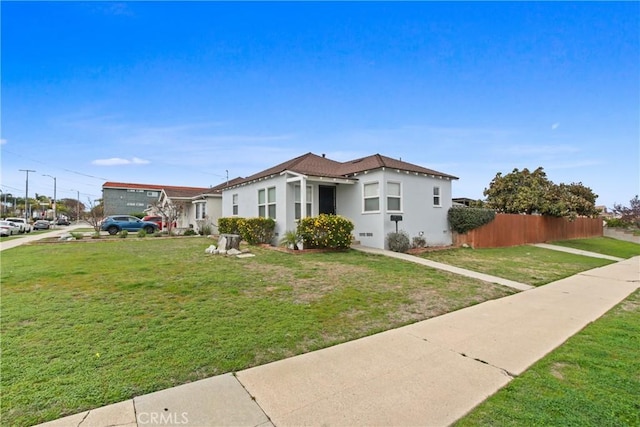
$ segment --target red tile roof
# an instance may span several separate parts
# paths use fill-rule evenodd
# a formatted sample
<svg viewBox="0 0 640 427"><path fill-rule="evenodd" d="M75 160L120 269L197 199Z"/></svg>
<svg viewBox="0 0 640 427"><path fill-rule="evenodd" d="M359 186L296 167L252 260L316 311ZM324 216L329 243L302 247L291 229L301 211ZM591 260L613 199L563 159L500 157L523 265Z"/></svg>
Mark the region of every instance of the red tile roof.
<svg viewBox="0 0 640 427"><path fill-rule="evenodd" d="M195 187L177 186L173 186L150 184L124 183L118 182L105 182L102 187L104 188L127 189L134 189L157 190L161 190L172 189L170 190L198 191L203 192L211 189L207 187Z"/></svg>

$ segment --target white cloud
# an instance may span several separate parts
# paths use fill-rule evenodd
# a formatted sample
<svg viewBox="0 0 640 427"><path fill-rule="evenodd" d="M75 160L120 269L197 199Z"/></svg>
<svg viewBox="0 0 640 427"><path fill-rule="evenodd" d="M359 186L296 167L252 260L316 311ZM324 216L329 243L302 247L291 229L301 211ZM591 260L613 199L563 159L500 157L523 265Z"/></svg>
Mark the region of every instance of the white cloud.
<svg viewBox="0 0 640 427"><path fill-rule="evenodd" d="M2 138L1 140L0 138L0 145L3 145L7 143L8 141L6 139Z"/></svg>
<svg viewBox="0 0 640 427"><path fill-rule="evenodd" d="M98 159L91 162L93 165L102 166L116 166L133 164L140 165L145 164L149 164L150 162L146 160L135 157L131 159L116 158L102 159Z"/></svg>
<svg viewBox="0 0 640 427"><path fill-rule="evenodd" d="M554 130L556 130L560 125L560 123L555 123L551 125L551 129Z"/></svg>

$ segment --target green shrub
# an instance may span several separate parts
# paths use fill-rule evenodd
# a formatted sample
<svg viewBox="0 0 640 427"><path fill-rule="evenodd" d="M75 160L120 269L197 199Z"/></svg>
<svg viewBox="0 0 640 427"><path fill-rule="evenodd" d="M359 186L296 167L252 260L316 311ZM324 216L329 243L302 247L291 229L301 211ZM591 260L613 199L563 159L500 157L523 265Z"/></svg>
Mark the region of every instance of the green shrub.
<svg viewBox="0 0 640 427"><path fill-rule="evenodd" d="M197 235L197 234L193 228L189 228L183 232L183 236L192 236Z"/></svg>
<svg viewBox="0 0 640 427"><path fill-rule="evenodd" d="M163 235L163 233L159 231L157 231L153 233L153 237L162 237Z"/></svg>
<svg viewBox="0 0 640 427"><path fill-rule="evenodd" d="M495 211L488 209L465 207L451 207L448 212L448 219L450 227L453 231L462 234L489 223L495 219Z"/></svg>
<svg viewBox="0 0 640 427"><path fill-rule="evenodd" d="M147 236L147 232L143 229L140 229L137 233L137 237L140 238L145 238Z"/></svg>
<svg viewBox="0 0 640 427"><path fill-rule="evenodd" d="M345 249L350 247L352 239L351 233L354 228L354 224L348 219L338 215L334 215L320 214L319 216L304 218L300 220L298 225L297 234L302 241L305 248L322 248Z"/></svg>
<svg viewBox="0 0 640 427"><path fill-rule="evenodd" d="M404 231L397 232L392 232L387 234L386 239L387 246L391 251L404 253L408 251L410 247L410 242L409 235Z"/></svg>
<svg viewBox="0 0 640 427"><path fill-rule="evenodd" d="M426 246L426 239L422 236L416 236L412 238L412 245L410 245L414 248L422 248Z"/></svg>
<svg viewBox="0 0 640 427"><path fill-rule="evenodd" d="M280 245L284 246L288 248L290 247L297 251L298 248L298 243L300 242L300 238L297 232L295 231L289 230L284 233L284 234L280 241Z"/></svg>
<svg viewBox="0 0 640 427"><path fill-rule="evenodd" d="M80 240L84 238L84 234L80 232L71 232L70 234L74 239L79 240Z"/></svg>
<svg viewBox="0 0 640 427"><path fill-rule="evenodd" d="M238 224L239 228L239 233L230 233L233 234L240 234L241 238L251 245L266 243L270 244L274 237L275 225L275 221L270 218L257 217L255 218L239 218Z"/></svg>
<svg viewBox="0 0 640 427"><path fill-rule="evenodd" d="M264 243L269 243L273 240L275 228L275 221L270 218L257 217L253 218L231 217L218 218L218 229L220 234L239 234L243 240L252 245ZM209 229L209 233L212 231Z"/></svg>
<svg viewBox="0 0 640 427"><path fill-rule="evenodd" d="M119 234L119 237L122 238L127 238L128 234L128 231L126 230L121 230Z"/></svg>
<svg viewBox="0 0 640 427"><path fill-rule="evenodd" d="M240 223L245 219L238 217L224 217L218 219L218 228L220 234L240 234Z"/></svg>
<svg viewBox="0 0 640 427"><path fill-rule="evenodd" d="M200 235L207 236L212 234L212 229L211 224L210 224L206 223L208 224L203 224L200 228L199 233ZM236 233L232 233L230 234L234 234Z"/></svg>
<svg viewBox="0 0 640 427"><path fill-rule="evenodd" d="M100 239L101 237L101 235L99 231L95 231L91 236L91 239Z"/></svg>
<svg viewBox="0 0 640 427"><path fill-rule="evenodd" d="M627 228L631 226L632 224L619 218L607 218L603 221L605 221L607 227L614 228Z"/></svg>

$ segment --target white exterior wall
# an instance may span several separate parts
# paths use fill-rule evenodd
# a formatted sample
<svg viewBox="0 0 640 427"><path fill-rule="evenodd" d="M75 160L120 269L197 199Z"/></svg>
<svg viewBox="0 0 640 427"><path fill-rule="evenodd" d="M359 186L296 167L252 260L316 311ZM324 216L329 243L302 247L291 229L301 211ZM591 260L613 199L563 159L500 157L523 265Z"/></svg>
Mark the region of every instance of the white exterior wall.
<svg viewBox="0 0 640 427"><path fill-rule="evenodd" d="M450 245L452 237L448 228L447 213L452 204L452 180L401 171L381 169L356 175L358 181L354 184L337 184L336 189L336 213L353 221L354 226L353 236L365 246L384 248L387 233L395 231L395 222L390 221L390 215L402 215L404 221L398 222L398 230L406 231L411 238L422 234L429 246ZM276 239L272 243L276 244L286 230L295 230L295 210L294 183L287 183L287 176L281 175L223 191L221 217L232 217L233 194L238 194L238 217L258 217L258 190L276 187ZM363 184L377 181L379 185L380 210L376 212L364 212ZM401 211L387 211L387 185L389 181L401 183ZM317 215L319 208L319 185L332 185L330 183L303 181L302 186L310 185L312 189L312 215ZM433 203L433 189L436 185L440 188L441 207L436 207Z"/></svg>
<svg viewBox="0 0 640 427"><path fill-rule="evenodd" d="M337 213L352 220L355 225L353 234L356 239L366 246L384 248L386 235L391 232L395 232L395 223L390 220L390 215L401 215L404 219L398 223L398 230L408 232L410 239L419 236L421 232L429 246L450 245L453 240L448 226L447 213L451 206L452 182L446 179L427 177L421 174L409 173L388 169L384 171L380 170L357 175L359 182L352 186L339 186L337 197ZM379 182L380 211L375 212L364 212L363 187L365 183ZM401 211L388 211L387 206L387 185L389 181L401 183ZM436 208L433 203L433 189L437 185L440 189L440 196L441 206Z"/></svg>
<svg viewBox="0 0 640 427"><path fill-rule="evenodd" d="M266 190L272 187L276 187L276 228L275 226L276 240L272 243L276 244L280 237L287 229L288 220L287 195L287 185L285 176L275 176L277 177L263 179L246 185L223 190L221 217L233 217L233 194L238 194L238 217L251 218L258 217L258 191L262 189ZM293 209L290 213L291 219L293 216ZM293 191L290 196L293 197Z"/></svg>

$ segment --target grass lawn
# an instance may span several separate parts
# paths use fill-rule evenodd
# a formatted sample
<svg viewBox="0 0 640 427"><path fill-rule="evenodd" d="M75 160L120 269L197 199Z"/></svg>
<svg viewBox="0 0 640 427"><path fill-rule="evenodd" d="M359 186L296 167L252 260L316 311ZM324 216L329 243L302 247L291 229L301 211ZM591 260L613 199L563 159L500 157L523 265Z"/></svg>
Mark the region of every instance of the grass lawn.
<svg viewBox="0 0 640 427"><path fill-rule="evenodd" d="M433 270L420 265L354 251L295 255L259 248L250 249L258 256L242 259L204 254L211 241L203 238L157 239L129 238L34 244L1 252L1 390L2 426L35 424L187 382L242 369L343 342L514 293L511 289Z"/></svg>
<svg viewBox="0 0 640 427"><path fill-rule="evenodd" d="M535 286L539 286L570 276L579 272L610 264L612 261L596 258L587 257L540 248L533 246L526 245L506 248L473 249L463 248L429 252L419 255L427 259L468 269Z"/></svg>
<svg viewBox="0 0 640 427"><path fill-rule="evenodd" d="M455 427L472 426L616 426L640 426L640 359L637 354L640 347L640 289L628 298L597 321L591 324L560 347L539 361L524 373L479 406L457 423Z"/></svg>
<svg viewBox="0 0 640 427"><path fill-rule="evenodd" d="M640 245L636 243L624 241L606 237L593 238L577 239L551 242L552 244L562 246L583 250L599 253L606 255L615 256L621 258L629 258L640 255Z"/></svg>

